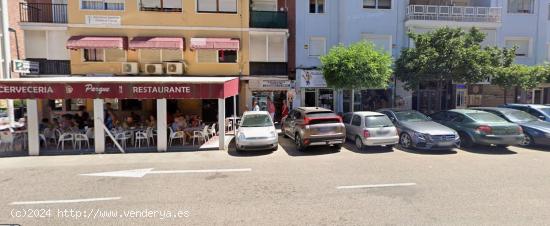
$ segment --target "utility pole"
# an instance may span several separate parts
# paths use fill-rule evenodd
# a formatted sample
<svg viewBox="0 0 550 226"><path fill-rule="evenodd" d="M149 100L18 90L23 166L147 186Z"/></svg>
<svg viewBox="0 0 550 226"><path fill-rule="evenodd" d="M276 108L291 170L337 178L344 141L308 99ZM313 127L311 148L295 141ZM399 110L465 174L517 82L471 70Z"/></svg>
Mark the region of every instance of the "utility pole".
<svg viewBox="0 0 550 226"><path fill-rule="evenodd" d="M9 12L8 0L1 0L0 9L2 14L1 18L2 32L2 51L3 63L2 72L3 74L2 79L11 79L11 49L10 40L9 25L9 21L8 10ZM13 100L9 99L7 101L8 113L8 117L11 124L15 121L14 110Z"/></svg>

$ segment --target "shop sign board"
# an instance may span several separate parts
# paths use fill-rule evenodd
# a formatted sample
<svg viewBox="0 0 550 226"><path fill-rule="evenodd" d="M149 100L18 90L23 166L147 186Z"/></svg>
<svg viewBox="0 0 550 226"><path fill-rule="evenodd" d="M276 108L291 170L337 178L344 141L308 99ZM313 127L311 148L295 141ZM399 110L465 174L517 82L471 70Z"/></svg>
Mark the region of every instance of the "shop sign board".
<svg viewBox="0 0 550 226"><path fill-rule="evenodd" d="M249 81L249 86L251 90L269 90L282 91L286 91L290 89L291 87L291 81L289 80L273 80L267 79L255 79Z"/></svg>
<svg viewBox="0 0 550 226"><path fill-rule="evenodd" d="M301 70L301 73L299 73L300 78L299 76L300 86L302 88L322 88L327 87L327 86L326 82L322 73L322 71L318 70Z"/></svg>
<svg viewBox="0 0 550 226"><path fill-rule="evenodd" d="M121 16L98 15L97 15L86 15L85 18L86 24L95 25L121 25Z"/></svg>
<svg viewBox="0 0 550 226"><path fill-rule="evenodd" d="M200 84L194 83L190 84L180 83L118 83L112 82L90 83L83 82L75 83L38 83L8 82L0 83L0 99L71 99L75 98L90 99L118 98L119 99L215 99L222 98L234 95L238 92L238 80L234 80L224 83L208 83Z"/></svg>

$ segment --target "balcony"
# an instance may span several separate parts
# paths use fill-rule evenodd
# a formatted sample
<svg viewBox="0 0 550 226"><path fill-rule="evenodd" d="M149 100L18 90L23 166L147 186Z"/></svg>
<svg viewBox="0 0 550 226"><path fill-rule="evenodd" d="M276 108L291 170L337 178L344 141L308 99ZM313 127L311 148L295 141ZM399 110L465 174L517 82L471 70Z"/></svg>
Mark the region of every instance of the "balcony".
<svg viewBox="0 0 550 226"><path fill-rule="evenodd" d="M407 20L416 20L439 21L471 22L500 23L501 21L502 7L486 7L464 6L450 6L428 5L409 5L407 12Z"/></svg>
<svg viewBox="0 0 550 226"><path fill-rule="evenodd" d="M254 75L258 76L262 76L281 75L288 75L288 67L286 62L250 62L250 73L253 77Z"/></svg>
<svg viewBox="0 0 550 226"><path fill-rule="evenodd" d="M278 11L251 11L250 26L252 28L272 28L277 29L279 28L284 29L288 28L287 13L288 12Z"/></svg>
<svg viewBox="0 0 550 226"><path fill-rule="evenodd" d="M27 75L69 75L71 74L70 65L70 61L68 60L57 60L37 59L25 59L31 62L31 69L29 74Z"/></svg>
<svg viewBox="0 0 550 226"><path fill-rule="evenodd" d="M20 13L20 22L43 23L67 23L67 4L62 4L40 3L20 3L19 7Z"/></svg>

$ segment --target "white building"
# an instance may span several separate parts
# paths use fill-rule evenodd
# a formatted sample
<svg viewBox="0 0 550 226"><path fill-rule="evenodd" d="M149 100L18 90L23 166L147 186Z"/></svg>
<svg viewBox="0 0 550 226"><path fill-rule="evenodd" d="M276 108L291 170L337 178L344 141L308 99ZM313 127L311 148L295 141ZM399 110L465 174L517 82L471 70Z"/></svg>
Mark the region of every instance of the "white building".
<svg viewBox="0 0 550 226"><path fill-rule="evenodd" d="M330 107L339 112L346 112L352 110L350 103L353 102L354 110L369 110L392 105L393 87L388 90L354 91L334 91L326 88L320 72L314 70L320 66L319 56L325 54L331 47L340 43L347 44L366 39L391 53L394 58L398 57L402 48L412 47L406 31L424 33L443 26L468 28L477 27L487 35L484 45L495 45L501 47L518 45L517 62L530 65L539 64L548 61L550 49L548 28L550 0L370 0L348 0L344 1L330 0L312 0L310 1L297 1L296 38L297 89L298 93L294 106L319 106ZM421 90L413 97L412 93L402 89L398 82L396 93L396 104L404 108L423 108L428 111L440 108L440 103L434 100L442 92L429 87ZM485 102L481 103L480 93L468 93L468 88L458 84L452 87L456 99L450 96L446 98L452 99L453 107L465 107L468 99L472 103L479 102L484 105L493 105L488 98L484 98ZM533 93L522 98L538 102L550 102L550 89L541 89ZM304 78L315 80L308 88Z"/></svg>

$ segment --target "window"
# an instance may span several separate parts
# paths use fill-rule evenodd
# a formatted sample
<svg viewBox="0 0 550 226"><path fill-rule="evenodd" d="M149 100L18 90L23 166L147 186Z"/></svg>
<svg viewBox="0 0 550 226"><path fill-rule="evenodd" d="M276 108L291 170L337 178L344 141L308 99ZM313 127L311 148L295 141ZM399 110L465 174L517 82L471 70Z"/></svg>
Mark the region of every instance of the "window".
<svg viewBox="0 0 550 226"><path fill-rule="evenodd" d="M219 50L218 53L218 62L221 63L236 63L237 61L237 51L235 50Z"/></svg>
<svg viewBox="0 0 550 226"><path fill-rule="evenodd" d="M197 10L198 12L207 13L237 13L237 0L197 0Z"/></svg>
<svg viewBox="0 0 550 226"><path fill-rule="evenodd" d="M85 49L83 50L84 60L86 62L103 62L104 60L104 49Z"/></svg>
<svg viewBox="0 0 550 226"><path fill-rule="evenodd" d="M124 10L124 0L81 0L81 9L86 10Z"/></svg>
<svg viewBox="0 0 550 226"><path fill-rule="evenodd" d="M197 61L200 63L236 63L238 58L238 55L236 50L206 50L202 49L197 51Z"/></svg>
<svg viewBox="0 0 550 226"><path fill-rule="evenodd" d="M361 117L357 115L354 115L352 119L351 125L354 126L361 126Z"/></svg>
<svg viewBox="0 0 550 226"><path fill-rule="evenodd" d="M183 59L182 51L180 50L164 49L140 49L139 52L139 59L140 63L154 63L167 62L182 61Z"/></svg>
<svg viewBox="0 0 550 226"><path fill-rule="evenodd" d="M381 49L391 54L392 48L392 36L390 35L386 35L368 34L362 34L362 39L363 39L370 42L374 44L377 49Z"/></svg>
<svg viewBox="0 0 550 226"><path fill-rule="evenodd" d="M353 115L351 114L353 113L348 113L344 115L343 118L343 123L348 124L350 124L350 121Z"/></svg>
<svg viewBox="0 0 550 226"><path fill-rule="evenodd" d="M363 0L363 8L372 9L391 9L391 0Z"/></svg>
<svg viewBox="0 0 550 226"><path fill-rule="evenodd" d="M250 34L250 61L257 62L286 62L286 35L277 35L255 34Z"/></svg>
<svg viewBox="0 0 550 226"><path fill-rule="evenodd" d="M108 62L126 62L126 54L125 50L121 49L106 49L104 50L105 54L105 61Z"/></svg>
<svg viewBox="0 0 550 226"><path fill-rule="evenodd" d="M173 12L182 12L182 0L140 0L140 7L141 11L154 11Z"/></svg>
<svg viewBox="0 0 550 226"><path fill-rule="evenodd" d="M311 37L309 43L309 56L313 56L316 57L324 55L326 52L326 39L322 37Z"/></svg>
<svg viewBox="0 0 550 226"><path fill-rule="evenodd" d="M533 14L534 12L534 0L508 0L508 13L528 14Z"/></svg>
<svg viewBox="0 0 550 226"><path fill-rule="evenodd" d="M325 0L310 0L310 6L309 13L325 13Z"/></svg>
<svg viewBox="0 0 550 226"><path fill-rule="evenodd" d="M520 38L514 39L512 38L505 41L505 45L507 48L511 48L516 47L516 56L521 57L529 57L530 49L530 40L527 38Z"/></svg>

